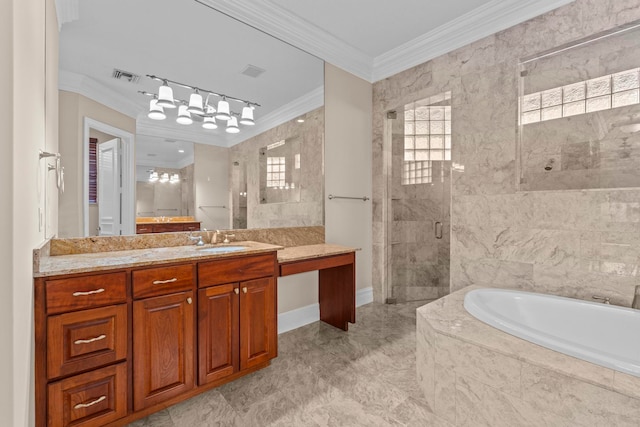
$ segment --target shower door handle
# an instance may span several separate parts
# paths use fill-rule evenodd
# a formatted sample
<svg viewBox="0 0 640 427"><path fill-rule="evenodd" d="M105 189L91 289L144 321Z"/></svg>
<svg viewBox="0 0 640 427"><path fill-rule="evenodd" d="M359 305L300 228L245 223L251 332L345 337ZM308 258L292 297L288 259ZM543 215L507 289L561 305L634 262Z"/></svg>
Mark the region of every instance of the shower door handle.
<svg viewBox="0 0 640 427"><path fill-rule="evenodd" d="M442 239L442 223L437 221L436 221L434 225L434 230L435 238L438 239Z"/></svg>

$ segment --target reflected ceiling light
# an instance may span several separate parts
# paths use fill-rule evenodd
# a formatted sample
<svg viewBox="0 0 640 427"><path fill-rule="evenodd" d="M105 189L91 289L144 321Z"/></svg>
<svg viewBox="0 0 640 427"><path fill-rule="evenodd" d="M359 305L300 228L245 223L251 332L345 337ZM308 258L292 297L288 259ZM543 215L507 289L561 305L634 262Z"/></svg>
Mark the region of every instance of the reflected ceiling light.
<svg viewBox="0 0 640 427"><path fill-rule="evenodd" d="M139 93L153 98L149 108L148 117L154 120L164 120L167 116L164 108L178 108L177 123L184 125L191 125L194 121L191 115L195 113L197 121L202 123L204 129L211 130L219 127L215 120L220 120L229 122L225 128L228 133L239 133L238 123L247 126L255 125L254 111L260 104L247 100L237 98L153 75L147 75L148 78L161 82L157 94L141 91ZM190 95L187 103L184 99L174 98L174 87L190 90ZM230 107L230 100L244 105L241 112L232 111ZM219 97L216 108L210 104L210 97ZM203 103L203 94L207 95Z"/></svg>
<svg viewBox="0 0 640 427"><path fill-rule="evenodd" d="M234 134L239 132L238 124L237 122L237 118L232 116L227 122L226 132Z"/></svg>
<svg viewBox="0 0 640 427"><path fill-rule="evenodd" d="M166 173L162 173L160 176L159 182L161 183L165 183L169 181L169 174L165 172Z"/></svg>
<svg viewBox="0 0 640 427"><path fill-rule="evenodd" d="M158 91L158 100L157 104L164 108L176 108L174 101L172 88L169 86L167 80L164 80Z"/></svg>
<svg viewBox="0 0 640 427"><path fill-rule="evenodd" d="M158 100L153 98L150 102L150 104L148 116L150 119L157 120L163 120L166 118L166 114L164 113L164 109L159 105L158 104Z"/></svg>
<svg viewBox="0 0 640 427"><path fill-rule="evenodd" d="M215 115L215 118L219 120L227 121L231 119L230 111L230 107L228 102L224 96L218 103L217 107L217 111Z"/></svg>
<svg viewBox="0 0 640 427"><path fill-rule="evenodd" d="M159 177L158 172L152 171L149 177L149 182L154 182L158 181Z"/></svg>
<svg viewBox="0 0 640 427"><path fill-rule="evenodd" d="M205 116L202 125L202 127L206 129L211 130L218 128L218 126L214 117L212 116Z"/></svg>
<svg viewBox="0 0 640 427"><path fill-rule="evenodd" d="M252 126L256 124L255 123L253 115L253 108L249 105L247 105L247 106L243 108L242 113L240 120L240 124Z"/></svg>
<svg viewBox="0 0 640 427"><path fill-rule="evenodd" d="M178 151L179 153L183 153L186 151L182 149L179 149Z"/></svg>
<svg viewBox="0 0 640 427"><path fill-rule="evenodd" d="M203 99L196 88L195 92L190 95L189 105L187 109L189 113L200 115L204 115L203 104Z"/></svg>
<svg viewBox="0 0 640 427"><path fill-rule="evenodd" d="M178 183L180 180L179 174L175 173L176 174L172 174L170 180L168 181L172 184Z"/></svg>
<svg viewBox="0 0 640 427"><path fill-rule="evenodd" d="M176 122L183 125L189 125L193 123L193 121L188 110L187 111L188 107L187 105L181 105L180 104L178 118L177 116Z"/></svg>

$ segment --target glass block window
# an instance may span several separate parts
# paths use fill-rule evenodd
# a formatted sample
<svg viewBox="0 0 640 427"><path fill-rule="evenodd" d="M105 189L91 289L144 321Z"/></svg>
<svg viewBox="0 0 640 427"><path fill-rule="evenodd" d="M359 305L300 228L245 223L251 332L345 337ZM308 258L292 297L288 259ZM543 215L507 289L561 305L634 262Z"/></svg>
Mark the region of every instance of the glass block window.
<svg viewBox="0 0 640 427"><path fill-rule="evenodd" d="M435 103L441 103L451 98L450 92L437 95L438 99L428 98L422 101L406 105L404 113L404 166L402 180L403 185L427 183L432 183L432 175L431 170L433 161L451 161L451 105L431 105Z"/></svg>
<svg viewBox="0 0 640 427"><path fill-rule="evenodd" d="M404 167L402 177L402 184L406 185L428 183L432 183L432 162L428 161L414 161L410 162L404 162Z"/></svg>
<svg viewBox="0 0 640 427"><path fill-rule="evenodd" d="M640 67L629 70L592 79L526 95L521 98L521 124L527 124L588 113L640 103Z"/></svg>
<svg viewBox="0 0 640 427"><path fill-rule="evenodd" d="M272 187L276 188L285 186L285 157L267 157L267 187Z"/></svg>

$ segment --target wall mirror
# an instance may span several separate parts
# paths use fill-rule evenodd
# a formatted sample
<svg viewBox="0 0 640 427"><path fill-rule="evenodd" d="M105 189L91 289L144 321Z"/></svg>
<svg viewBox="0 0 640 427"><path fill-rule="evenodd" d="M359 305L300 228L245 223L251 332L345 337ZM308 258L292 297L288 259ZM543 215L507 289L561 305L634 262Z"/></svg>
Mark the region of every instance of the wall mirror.
<svg viewBox="0 0 640 427"><path fill-rule="evenodd" d="M520 63L519 162L519 190L553 190L640 187L640 22L630 25L537 55Z"/></svg>
<svg viewBox="0 0 640 427"><path fill-rule="evenodd" d="M300 138L296 136L278 141L260 149L260 203L285 203L300 202L300 197L301 154L300 143Z"/></svg>
<svg viewBox="0 0 640 427"><path fill-rule="evenodd" d="M229 228L322 225L323 173L315 168L309 178L297 188L298 196L286 201L281 199L277 213L260 209L260 183L257 146L267 146L259 136L266 134L275 142L284 133L299 135L299 142L316 148L300 150L303 164L305 155L315 155L323 143L324 117L323 101L324 63L319 59L227 16L198 1L175 2L170 0L83 0L79 5L78 18L61 24L59 62L60 116L60 149L65 167L66 191L59 199L59 237L75 237L105 234L133 234L140 219L171 222L178 217L191 217L204 228ZM165 120L155 120L148 115L152 98L157 97L163 82L152 79L148 75L169 79L176 102L181 100L188 104L194 91L179 83L228 96L232 116L238 121L239 133L228 133L225 122L218 120L218 129L203 129L204 117L193 113L191 125L177 123L179 108L164 110ZM121 197L92 197L105 171L91 169L91 163L100 164L100 144L116 139L115 147L120 151L113 157L121 184ZM246 106L253 106L255 125L244 125L241 119ZM92 159L89 138L98 131L103 133ZM217 108L220 97L204 95L202 102ZM221 36L229 42L215 44L210 41ZM105 227L105 219L114 217L114 226ZM257 105L235 102L232 98L249 101ZM301 124L298 119L306 116L312 118Z"/></svg>

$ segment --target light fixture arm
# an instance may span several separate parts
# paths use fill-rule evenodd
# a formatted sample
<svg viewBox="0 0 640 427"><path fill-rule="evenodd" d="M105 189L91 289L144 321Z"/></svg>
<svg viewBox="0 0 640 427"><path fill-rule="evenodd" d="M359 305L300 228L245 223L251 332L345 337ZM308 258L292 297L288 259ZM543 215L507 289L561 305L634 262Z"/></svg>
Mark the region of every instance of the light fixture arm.
<svg viewBox="0 0 640 427"><path fill-rule="evenodd" d="M148 78L162 82L166 84L170 83L177 86L196 91L207 93L207 96L211 95L231 100L251 106L260 107L261 105L255 102L250 101L234 97L209 90L189 85L169 79L160 77L153 75L146 75Z"/></svg>

